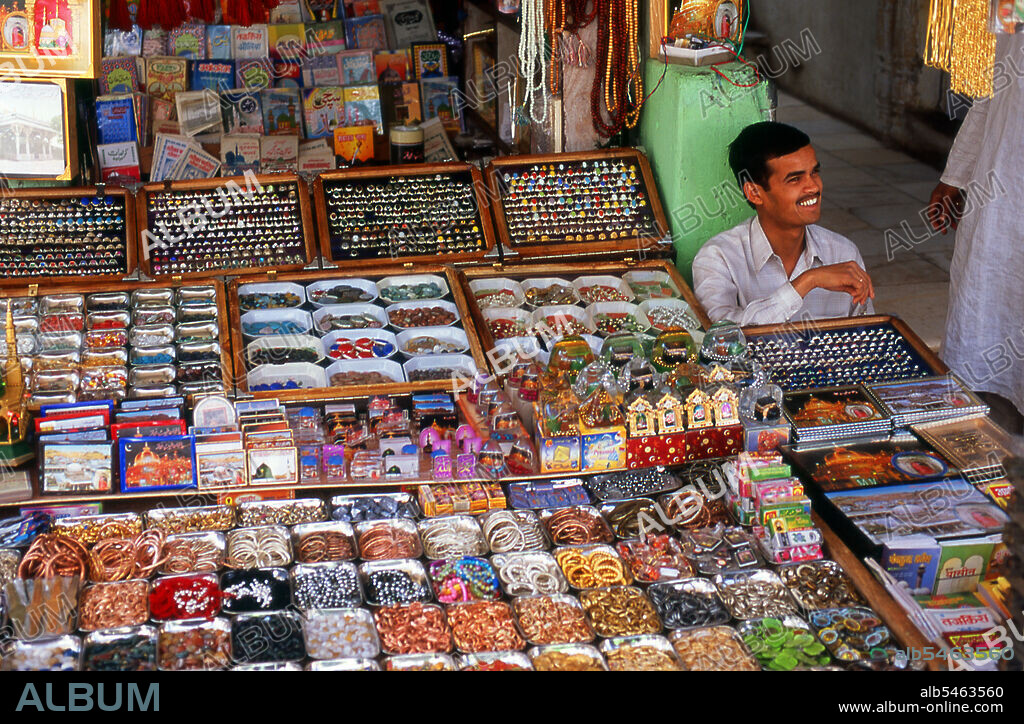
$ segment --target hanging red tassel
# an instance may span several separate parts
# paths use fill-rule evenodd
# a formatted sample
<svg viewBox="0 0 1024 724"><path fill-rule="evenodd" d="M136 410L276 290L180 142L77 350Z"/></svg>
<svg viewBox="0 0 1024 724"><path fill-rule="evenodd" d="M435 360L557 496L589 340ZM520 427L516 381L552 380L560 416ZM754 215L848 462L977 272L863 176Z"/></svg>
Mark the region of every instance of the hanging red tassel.
<svg viewBox="0 0 1024 724"><path fill-rule="evenodd" d="M124 32L130 32L132 25L131 17L128 9L126 0L111 0L109 10L108 27L114 29Z"/></svg>
<svg viewBox="0 0 1024 724"><path fill-rule="evenodd" d="M184 4L184 0L159 0L158 20L161 28L168 31L176 28L186 21L186 10Z"/></svg>
<svg viewBox="0 0 1024 724"><path fill-rule="evenodd" d="M222 23L232 25L248 26L253 23L248 14L248 0L225 0L222 5Z"/></svg>
<svg viewBox="0 0 1024 724"><path fill-rule="evenodd" d="M154 25L158 23L154 10L154 3L159 0L139 0L136 16L136 23L144 30L152 29Z"/></svg>
<svg viewBox="0 0 1024 724"><path fill-rule="evenodd" d="M188 5L188 16L192 19L199 22L207 24L212 24L215 18L213 0L189 0Z"/></svg>

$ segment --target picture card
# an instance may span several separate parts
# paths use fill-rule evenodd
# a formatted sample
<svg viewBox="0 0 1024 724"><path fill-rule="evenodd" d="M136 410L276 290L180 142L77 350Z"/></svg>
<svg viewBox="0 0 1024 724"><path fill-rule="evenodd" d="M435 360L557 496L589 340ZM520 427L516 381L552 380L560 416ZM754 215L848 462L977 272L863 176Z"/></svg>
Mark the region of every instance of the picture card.
<svg viewBox="0 0 1024 724"><path fill-rule="evenodd" d="M109 441L95 443L48 443L42 446L41 492L45 494L58 493L103 493L111 491L113 445Z"/></svg>
<svg viewBox="0 0 1024 724"><path fill-rule="evenodd" d="M121 473L121 491L126 493L187 488L196 487L196 469L194 439L187 435L164 437L123 438L118 441Z"/></svg>
<svg viewBox="0 0 1024 724"><path fill-rule="evenodd" d="M294 446L289 448L254 449L246 451L246 459L249 485L283 485L298 484L298 465L297 450Z"/></svg>

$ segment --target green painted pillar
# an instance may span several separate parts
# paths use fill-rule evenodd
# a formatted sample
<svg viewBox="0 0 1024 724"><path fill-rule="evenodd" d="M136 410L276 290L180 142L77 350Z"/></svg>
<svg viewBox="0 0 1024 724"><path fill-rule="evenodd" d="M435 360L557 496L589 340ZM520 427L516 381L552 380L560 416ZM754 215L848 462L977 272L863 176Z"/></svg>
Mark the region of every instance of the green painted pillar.
<svg viewBox="0 0 1024 724"><path fill-rule="evenodd" d="M770 83L763 80L748 88L732 85L708 67L691 67L646 60L645 87L652 90L665 73L659 86L644 106L639 127L639 142L647 152L671 228L676 254L676 265L691 283L691 265L696 253L707 240L754 214L740 193L728 164L728 145L746 125L770 118ZM755 83L754 73L747 67L737 62L718 66L721 72L740 85Z"/></svg>

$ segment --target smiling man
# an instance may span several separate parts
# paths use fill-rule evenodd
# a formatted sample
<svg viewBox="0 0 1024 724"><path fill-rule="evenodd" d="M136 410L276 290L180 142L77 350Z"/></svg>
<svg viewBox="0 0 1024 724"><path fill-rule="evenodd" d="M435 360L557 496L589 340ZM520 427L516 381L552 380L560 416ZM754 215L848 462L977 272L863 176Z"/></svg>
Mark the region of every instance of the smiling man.
<svg viewBox="0 0 1024 724"><path fill-rule="evenodd" d="M727 318L742 325L768 324L871 313L874 290L857 247L847 238L815 225L821 215L822 180L816 154L807 135L792 126L774 122L762 122L746 127L729 147L729 163L749 204L756 210L756 216L710 239L698 253L693 264L695 294L714 322Z"/></svg>

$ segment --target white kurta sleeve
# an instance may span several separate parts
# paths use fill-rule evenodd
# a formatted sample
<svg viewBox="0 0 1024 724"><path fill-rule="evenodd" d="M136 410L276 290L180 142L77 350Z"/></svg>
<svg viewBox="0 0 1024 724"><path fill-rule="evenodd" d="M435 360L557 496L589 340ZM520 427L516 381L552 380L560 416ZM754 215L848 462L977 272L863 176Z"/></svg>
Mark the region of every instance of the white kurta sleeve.
<svg viewBox="0 0 1024 724"><path fill-rule="evenodd" d="M741 326L759 324L775 324L787 321L802 307L803 299L790 282L785 282L766 297L751 301L745 306L741 306L739 290L726 261L718 249L704 247L693 262L694 292L713 323L727 318Z"/></svg>
<svg viewBox="0 0 1024 724"><path fill-rule="evenodd" d="M960 189L966 188L969 182L973 178L979 151L982 147L985 129L990 105L989 99L977 99L968 113L956 137L948 158L945 170L941 177L942 182Z"/></svg>

